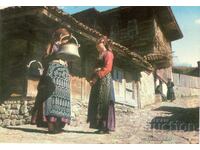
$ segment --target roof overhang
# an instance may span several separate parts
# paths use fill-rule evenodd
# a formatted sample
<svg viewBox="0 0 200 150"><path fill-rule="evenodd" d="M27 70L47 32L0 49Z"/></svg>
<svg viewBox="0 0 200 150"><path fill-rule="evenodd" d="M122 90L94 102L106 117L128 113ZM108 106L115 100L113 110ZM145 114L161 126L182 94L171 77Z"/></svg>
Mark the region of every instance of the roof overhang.
<svg viewBox="0 0 200 150"><path fill-rule="evenodd" d="M164 6L162 7L155 7L157 10L157 14L162 27L163 27L164 30L167 37L170 41L174 41L182 38L183 37L183 33L182 33L180 28L177 22L170 6Z"/></svg>
<svg viewBox="0 0 200 150"><path fill-rule="evenodd" d="M62 26L65 26L74 32L85 38L86 38L95 43L97 39L103 36L101 33L92 28L91 28L79 21L69 14L65 13L63 10L59 9L56 7L11 7L1 10L1 12L5 12L2 14L5 15L9 13L10 14L6 17L11 18L14 16L19 16L24 14L25 13L30 14L28 13L32 13L36 15L42 15L48 17L48 18L53 20L58 23ZM126 60L131 62L133 66L138 66L139 69L143 71L151 72L153 69L151 65L148 61L144 60L143 57L138 54L134 52L133 52L126 47L109 39L112 43L113 47L113 51L117 54L119 53L128 59ZM14 12L15 13L10 13L10 12Z"/></svg>

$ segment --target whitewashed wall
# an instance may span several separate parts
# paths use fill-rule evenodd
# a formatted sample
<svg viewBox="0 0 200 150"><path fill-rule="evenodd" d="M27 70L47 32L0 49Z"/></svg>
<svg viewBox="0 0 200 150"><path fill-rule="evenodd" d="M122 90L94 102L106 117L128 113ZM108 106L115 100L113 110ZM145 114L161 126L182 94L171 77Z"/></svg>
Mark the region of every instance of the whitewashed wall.
<svg viewBox="0 0 200 150"><path fill-rule="evenodd" d="M155 103L155 94L154 79L153 74L149 74L149 75L143 72L141 72L141 76L139 84L139 99L140 107L143 108L145 106L150 105L154 103Z"/></svg>

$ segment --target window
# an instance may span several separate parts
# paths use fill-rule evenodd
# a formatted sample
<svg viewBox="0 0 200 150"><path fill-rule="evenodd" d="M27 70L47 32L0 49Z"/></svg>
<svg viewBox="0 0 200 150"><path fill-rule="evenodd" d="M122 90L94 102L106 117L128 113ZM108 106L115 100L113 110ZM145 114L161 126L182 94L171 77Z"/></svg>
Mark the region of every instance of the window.
<svg viewBox="0 0 200 150"><path fill-rule="evenodd" d="M125 97L125 93L124 80L123 81L124 75L123 70L119 69L121 68L114 67L113 72L114 87L116 98L116 100L123 101Z"/></svg>
<svg viewBox="0 0 200 150"><path fill-rule="evenodd" d="M113 74L113 80L117 81L121 83L122 83L123 75L123 71L120 69L116 67L114 67L113 71L114 69Z"/></svg>

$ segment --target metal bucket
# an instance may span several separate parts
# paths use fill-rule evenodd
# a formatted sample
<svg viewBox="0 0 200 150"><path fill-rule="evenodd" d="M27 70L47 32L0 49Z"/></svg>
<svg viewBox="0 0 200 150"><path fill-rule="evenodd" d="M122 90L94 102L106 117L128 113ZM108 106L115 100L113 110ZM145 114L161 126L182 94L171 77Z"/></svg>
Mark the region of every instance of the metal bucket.
<svg viewBox="0 0 200 150"><path fill-rule="evenodd" d="M32 77L30 76L34 77L32 76L37 77L43 76L42 75L44 70L43 66L41 62L36 60L32 60L32 62L31 60L27 66L27 70L28 68L27 72L28 76L29 76ZM37 63L39 66L37 69L33 70L31 70L31 67L33 63Z"/></svg>
<svg viewBox="0 0 200 150"><path fill-rule="evenodd" d="M80 59L79 51L78 50L80 46L77 40L73 35L72 38L73 40L74 38L75 43L71 43L67 44L61 46L59 51L57 52L56 57L57 58L64 59L68 61L72 61L72 62L76 61Z"/></svg>

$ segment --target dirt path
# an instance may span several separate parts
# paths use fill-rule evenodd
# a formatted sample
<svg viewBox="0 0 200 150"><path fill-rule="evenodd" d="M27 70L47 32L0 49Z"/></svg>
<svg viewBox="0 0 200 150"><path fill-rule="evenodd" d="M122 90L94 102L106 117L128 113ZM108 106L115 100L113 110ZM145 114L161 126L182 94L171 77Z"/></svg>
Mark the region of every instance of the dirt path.
<svg viewBox="0 0 200 150"><path fill-rule="evenodd" d="M178 100L171 103L169 102L165 102L153 105L140 110L136 109L130 112L122 112L124 113L117 112L116 115L116 131L110 134L106 134L102 135L94 133L95 130L88 128L88 123L87 125L83 117L78 126L74 125L65 127L65 132L58 134L54 135L48 134L46 129L41 128L37 128L32 125L12 126L5 128L0 127L0 143L51 143L56 144L61 143L65 144L66 143L199 143L199 108L198 106L199 100L195 99L189 100Z"/></svg>

